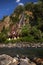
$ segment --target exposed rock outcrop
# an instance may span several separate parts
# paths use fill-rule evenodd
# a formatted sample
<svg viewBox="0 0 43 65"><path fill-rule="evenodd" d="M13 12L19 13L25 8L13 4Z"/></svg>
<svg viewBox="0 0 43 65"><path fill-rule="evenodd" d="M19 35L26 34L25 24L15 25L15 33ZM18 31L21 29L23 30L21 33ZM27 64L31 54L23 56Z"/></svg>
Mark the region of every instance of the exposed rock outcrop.
<svg viewBox="0 0 43 65"><path fill-rule="evenodd" d="M8 17L5 17L3 21L0 21L0 33L3 29L4 26L6 28L4 29L9 28L11 21L10 16L6 16Z"/></svg>
<svg viewBox="0 0 43 65"><path fill-rule="evenodd" d="M0 65L38 65L36 64L41 65L43 65L43 59L39 58L34 57L36 58L33 58L33 60L28 59L30 58L24 57L26 56L19 58L21 57L16 57L12 58L11 56L4 54L2 55L0 55Z"/></svg>
<svg viewBox="0 0 43 65"><path fill-rule="evenodd" d="M4 54L2 55L0 55L0 65L17 65L18 64L18 60L14 58L11 57L11 56Z"/></svg>
<svg viewBox="0 0 43 65"><path fill-rule="evenodd" d="M4 55L0 55L0 65L8 65L12 62L13 58L8 55L2 54Z"/></svg>
<svg viewBox="0 0 43 65"><path fill-rule="evenodd" d="M31 61L26 57L27 58L18 58L16 57L12 58L11 56L4 54L2 55L0 55L0 65L37 65L33 62L29 62Z"/></svg>
<svg viewBox="0 0 43 65"><path fill-rule="evenodd" d="M38 59L37 57L33 59L35 63L39 65L43 65L43 59L39 58Z"/></svg>

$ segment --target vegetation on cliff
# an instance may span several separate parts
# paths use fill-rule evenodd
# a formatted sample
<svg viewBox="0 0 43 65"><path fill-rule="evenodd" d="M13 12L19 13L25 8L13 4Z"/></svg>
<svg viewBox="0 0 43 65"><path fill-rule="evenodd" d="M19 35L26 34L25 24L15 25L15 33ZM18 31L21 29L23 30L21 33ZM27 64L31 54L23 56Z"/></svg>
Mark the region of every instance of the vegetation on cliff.
<svg viewBox="0 0 43 65"><path fill-rule="evenodd" d="M25 41L30 42L43 42L43 1L41 0L40 2L40 0L36 3L31 2L29 3L28 3L23 6L20 6L16 7L16 8L11 16L7 16L3 18L2 22L0 24L0 42L4 42L8 41L8 38L12 38L13 40L13 41L11 39L12 43L14 41L14 36L15 37L18 38L19 36L19 39L16 39L17 42L20 41L18 42L23 41L27 42ZM2 25L3 25L3 26L2 27Z"/></svg>

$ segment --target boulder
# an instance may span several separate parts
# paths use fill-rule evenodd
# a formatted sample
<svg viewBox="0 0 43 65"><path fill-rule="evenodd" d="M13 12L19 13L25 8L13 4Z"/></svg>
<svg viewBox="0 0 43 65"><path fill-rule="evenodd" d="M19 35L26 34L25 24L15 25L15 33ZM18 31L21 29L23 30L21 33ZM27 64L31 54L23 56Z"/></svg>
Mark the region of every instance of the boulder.
<svg viewBox="0 0 43 65"><path fill-rule="evenodd" d="M11 56L4 54L2 55L0 55L0 65L8 65L12 62L13 58Z"/></svg>
<svg viewBox="0 0 43 65"><path fill-rule="evenodd" d="M35 62L37 63L35 64L39 64L43 65L43 59L39 58L38 59L37 57L32 60Z"/></svg>
<svg viewBox="0 0 43 65"><path fill-rule="evenodd" d="M11 56L5 54L1 54L3 55L0 55L0 65L37 65L35 63L30 61L31 60L26 57L20 58L16 57L12 58Z"/></svg>
<svg viewBox="0 0 43 65"><path fill-rule="evenodd" d="M35 63L30 61L30 59L26 58L25 59L21 59L20 64L21 65L37 65Z"/></svg>
<svg viewBox="0 0 43 65"><path fill-rule="evenodd" d="M31 65L37 65L33 62L31 62Z"/></svg>
<svg viewBox="0 0 43 65"><path fill-rule="evenodd" d="M18 65L19 61L18 63L18 58L16 57L12 58L11 56L4 54L2 55L0 55L0 65Z"/></svg>

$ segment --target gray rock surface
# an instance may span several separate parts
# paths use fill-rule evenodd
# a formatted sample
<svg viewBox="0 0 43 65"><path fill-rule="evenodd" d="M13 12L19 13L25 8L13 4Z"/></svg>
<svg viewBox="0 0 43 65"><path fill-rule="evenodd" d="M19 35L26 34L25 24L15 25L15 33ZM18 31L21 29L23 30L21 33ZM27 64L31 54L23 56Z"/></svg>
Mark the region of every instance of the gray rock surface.
<svg viewBox="0 0 43 65"><path fill-rule="evenodd" d="M35 63L30 61L30 58L29 60L26 56L26 58L22 58L18 59L17 57L12 58L11 56L4 54L2 55L0 55L0 65L37 65Z"/></svg>
<svg viewBox="0 0 43 65"><path fill-rule="evenodd" d="M37 65L33 62L32 62L27 58L23 59L21 59L20 65Z"/></svg>
<svg viewBox="0 0 43 65"><path fill-rule="evenodd" d="M16 58L12 58L11 56L4 54L2 55L0 55L0 65L17 65L18 64L18 60Z"/></svg>
<svg viewBox="0 0 43 65"><path fill-rule="evenodd" d="M8 65L12 62L13 58L8 55L2 54L4 55L0 55L0 65Z"/></svg>

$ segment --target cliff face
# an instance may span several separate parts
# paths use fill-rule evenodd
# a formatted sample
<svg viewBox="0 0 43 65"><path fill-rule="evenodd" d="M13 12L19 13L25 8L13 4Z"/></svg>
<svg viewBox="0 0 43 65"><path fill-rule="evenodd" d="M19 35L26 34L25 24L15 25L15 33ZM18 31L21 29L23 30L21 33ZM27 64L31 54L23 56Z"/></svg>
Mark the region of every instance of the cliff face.
<svg viewBox="0 0 43 65"><path fill-rule="evenodd" d="M0 23L0 31L2 31L0 34L2 33L4 35L5 34L5 37L4 38L6 37L7 40L8 37L7 37L8 35L10 35L10 37L14 39L15 36L17 38L17 37L22 37L23 38L24 37L24 39L26 39L26 41L32 41L32 42L34 41L34 42L43 42L43 3L39 3L38 1L36 4L35 3L28 3L23 6L17 6L16 9L14 10L13 14L10 15L10 16L4 17L4 19L2 20L2 22ZM1 37L3 37L3 36L0 36L0 39L1 39ZM9 33L7 34L7 33ZM23 40L23 41L25 41ZM7 36L6 35L7 35ZM13 36L13 37L12 37ZM26 37L26 38L25 37ZM28 39L28 40L27 40Z"/></svg>
<svg viewBox="0 0 43 65"><path fill-rule="evenodd" d="M3 28L3 22L0 22L0 33Z"/></svg>
<svg viewBox="0 0 43 65"><path fill-rule="evenodd" d="M5 28L9 27L10 23L10 17L9 16L4 19L4 24Z"/></svg>
<svg viewBox="0 0 43 65"><path fill-rule="evenodd" d="M6 30L8 28L9 28L11 21L10 17L8 16L6 17L5 17L3 21L0 22L0 33L2 30L4 26Z"/></svg>
<svg viewBox="0 0 43 65"><path fill-rule="evenodd" d="M13 14L13 15L5 17L3 21L0 22L0 33L2 30L4 26L6 28L4 29L11 28L12 30L13 25L14 26L20 28L21 28L23 24L24 26L27 22L28 25L29 21L29 17L27 16L31 16L32 17L33 16L32 12L26 11L23 13L18 15L14 13ZM27 17L27 18L26 19L26 17ZM15 27L15 29L16 29L16 28ZM11 27L11 26L12 26L12 27Z"/></svg>

